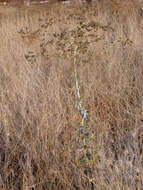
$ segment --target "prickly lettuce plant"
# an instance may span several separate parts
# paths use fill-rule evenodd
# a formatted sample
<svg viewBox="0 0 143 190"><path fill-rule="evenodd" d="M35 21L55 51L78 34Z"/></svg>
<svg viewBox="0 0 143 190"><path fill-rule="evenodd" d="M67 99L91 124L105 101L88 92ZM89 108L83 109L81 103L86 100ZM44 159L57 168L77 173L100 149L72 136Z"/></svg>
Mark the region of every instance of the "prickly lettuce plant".
<svg viewBox="0 0 143 190"><path fill-rule="evenodd" d="M92 131L92 126L90 121L90 117L87 109L83 102L80 92L80 87L78 74L77 67L77 59L76 59L78 51L78 47L76 47L74 53L74 92L75 96L74 105L77 111L78 111L81 118L81 121L77 124L75 135L74 135L77 146L75 158L76 165L82 169L84 173L87 177L92 178L93 168L97 158L93 147L94 143L92 142L94 141Z"/></svg>

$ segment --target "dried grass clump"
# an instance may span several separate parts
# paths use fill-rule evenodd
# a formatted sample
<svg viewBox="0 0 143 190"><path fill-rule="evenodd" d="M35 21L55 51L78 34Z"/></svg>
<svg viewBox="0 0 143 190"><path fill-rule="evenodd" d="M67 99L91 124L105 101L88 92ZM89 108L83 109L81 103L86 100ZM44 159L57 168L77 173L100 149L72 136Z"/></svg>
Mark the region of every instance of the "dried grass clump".
<svg viewBox="0 0 143 190"><path fill-rule="evenodd" d="M136 189L141 190L143 183L143 168L142 137L143 126L142 122L143 110L143 103L142 99L143 91L142 83L143 79L143 70L142 63L143 59L142 46L143 38L141 25L141 17L138 6L130 6L133 14L127 13L120 14L120 7L117 14L113 14L114 8L110 1L100 1L90 6L75 6L53 5L50 7L36 6L20 9L14 8L0 9L1 15L0 21L1 25L0 36L1 45L0 54L1 63L0 66L0 136L0 189L7 190L13 189L18 190L73 190L92 189L104 190L115 189L119 190Z"/></svg>

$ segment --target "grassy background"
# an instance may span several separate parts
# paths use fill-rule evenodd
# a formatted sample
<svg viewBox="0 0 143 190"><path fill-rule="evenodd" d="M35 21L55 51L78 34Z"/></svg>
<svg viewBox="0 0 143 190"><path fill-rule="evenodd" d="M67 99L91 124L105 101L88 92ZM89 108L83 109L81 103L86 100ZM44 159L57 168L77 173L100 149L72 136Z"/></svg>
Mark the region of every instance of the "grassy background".
<svg viewBox="0 0 143 190"><path fill-rule="evenodd" d="M121 190L134 189L141 190L143 186L143 155L142 151L143 131L143 102L142 98L143 92L143 68L142 64L143 58L143 50L142 19L140 6L136 2L124 0L119 5L109 0L98 1L95 5L83 6L54 4L50 6L43 6L0 8L0 114L0 180L1 190L81 190L85 189L92 190Z"/></svg>

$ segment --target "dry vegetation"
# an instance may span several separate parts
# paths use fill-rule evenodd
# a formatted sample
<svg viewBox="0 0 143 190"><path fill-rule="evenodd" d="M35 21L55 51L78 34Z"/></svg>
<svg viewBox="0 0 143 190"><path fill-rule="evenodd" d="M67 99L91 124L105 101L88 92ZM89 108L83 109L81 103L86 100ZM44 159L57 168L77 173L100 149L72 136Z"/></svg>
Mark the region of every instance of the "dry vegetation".
<svg viewBox="0 0 143 190"><path fill-rule="evenodd" d="M118 6L109 0L104 0L90 6L66 6L56 4L49 7L35 6L27 8L0 8L0 97L0 190L105 190L141 190L143 186L143 98L143 38L142 17L138 4L124 0Z"/></svg>

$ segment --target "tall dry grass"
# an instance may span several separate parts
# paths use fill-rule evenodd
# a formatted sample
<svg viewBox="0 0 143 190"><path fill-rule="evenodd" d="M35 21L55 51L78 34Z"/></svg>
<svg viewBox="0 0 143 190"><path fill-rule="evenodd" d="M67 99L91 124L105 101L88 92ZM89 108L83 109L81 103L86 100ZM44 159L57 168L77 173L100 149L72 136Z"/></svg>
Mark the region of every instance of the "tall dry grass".
<svg viewBox="0 0 143 190"><path fill-rule="evenodd" d="M142 141L143 127L142 123L143 111L143 103L142 99L143 91L142 83L143 79L143 51L142 19L139 8L136 4L126 2L126 6L121 3L119 9L108 0L103 0L91 6L65 6L56 4L49 7L35 6L27 8L0 8L0 40L1 44L0 53L0 164L0 188L4 190L71 190L81 190L86 189L109 190L113 189L122 190L133 189L141 190L143 186L143 166Z"/></svg>

